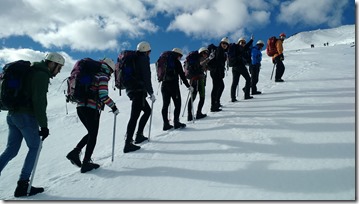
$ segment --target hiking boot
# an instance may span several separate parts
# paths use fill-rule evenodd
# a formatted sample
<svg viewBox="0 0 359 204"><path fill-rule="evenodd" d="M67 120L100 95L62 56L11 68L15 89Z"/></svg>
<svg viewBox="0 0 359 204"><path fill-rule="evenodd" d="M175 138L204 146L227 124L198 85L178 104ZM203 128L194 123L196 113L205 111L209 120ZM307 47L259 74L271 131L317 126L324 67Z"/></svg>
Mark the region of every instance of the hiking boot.
<svg viewBox="0 0 359 204"><path fill-rule="evenodd" d="M219 108L211 108L211 112L218 112L223 110Z"/></svg>
<svg viewBox="0 0 359 204"><path fill-rule="evenodd" d="M230 101L233 102L238 102L238 100L234 98Z"/></svg>
<svg viewBox="0 0 359 204"><path fill-rule="evenodd" d="M256 91L251 93L253 94L251 95L257 95L262 93L260 91Z"/></svg>
<svg viewBox="0 0 359 204"><path fill-rule="evenodd" d="M163 130L165 131L173 128L173 126L168 123L166 123L165 125L164 123Z"/></svg>
<svg viewBox="0 0 359 204"><path fill-rule="evenodd" d="M81 173L85 173L94 169L96 169L100 167L100 165L92 162L91 160L87 161L83 161L83 163L81 169Z"/></svg>
<svg viewBox="0 0 359 204"><path fill-rule="evenodd" d="M69 159L72 164L78 166L80 169L82 165L82 164L80 160L80 153L81 151L79 149L75 148L67 154L66 158Z"/></svg>
<svg viewBox="0 0 359 204"><path fill-rule="evenodd" d="M186 124L181 123L177 121L177 122L174 123L174 128L176 129L181 128L185 128L186 126Z"/></svg>
<svg viewBox="0 0 359 204"><path fill-rule="evenodd" d="M14 193L14 196L17 197L27 196L27 189L29 185L29 180L20 180L17 182L17 186ZM40 187L34 187L32 185L30 191L29 196L31 196L40 193L44 192L44 188Z"/></svg>
<svg viewBox="0 0 359 204"><path fill-rule="evenodd" d="M284 80L282 79L276 79L275 82L284 82Z"/></svg>
<svg viewBox="0 0 359 204"><path fill-rule="evenodd" d="M201 114L203 113L199 112L196 114L196 119L201 119L207 116L206 114Z"/></svg>
<svg viewBox="0 0 359 204"><path fill-rule="evenodd" d="M250 96L245 96L244 99L247 100L248 99L252 99L254 97Z"/></svg>
<svg viewBox="0 0 359 204"><path fill-rule="evenodd" d="M124 147L123 152L126 153L136 151L140 149L142 147L138 146L137 146L129 142L126 142L125 146Z"/></svg>
<svg viewBox="0 0 359 204"><path fill-rule="evenodd" d="M187 119L187 121L192 121L193 119L193 118L192 114L188 114Z"/></svg>
<svg viewBox="0 0 359 204"><path fill-rule="evenodd" d="M144 133L137 133L136 136L135 142L133 143L138 144L139 144L149 139L142 134Z"/></svg>

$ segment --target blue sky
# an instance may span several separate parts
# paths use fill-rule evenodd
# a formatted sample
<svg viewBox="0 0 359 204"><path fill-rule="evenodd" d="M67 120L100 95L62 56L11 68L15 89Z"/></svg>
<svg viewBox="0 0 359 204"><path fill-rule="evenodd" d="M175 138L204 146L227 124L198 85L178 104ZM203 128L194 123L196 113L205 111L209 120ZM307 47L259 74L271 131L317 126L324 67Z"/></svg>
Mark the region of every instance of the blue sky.
<svg viewBox="0 0 359 204"><path fill-rule="evenodd" d="M2 0L0 10L0 35L1 41L0 62L4 63L14 59L13 55L25 47L29 53L17 56L28 56L35 52L37 56L48 51L61 51L67 54L66 57L71 58L68 62L85 57L97 59L107 56L115 60L119 52L124 49L135 49L138 42L144 40L149 42L152 48L151 59L152 64L157 60L161 52L177 47L183 49L184 53L198 49L211 43L218 44L221 38L228 36L232 42L243 36L247 38L253 33L255 40L265 40L269 37L284 32L289 36L304 31L337 27L342 25L355 24L355 1L349 0L288 0L284 1L274 0L206 0L179 1L159 0L105 0L97 2L85 0L55 0L51 1L39 0Z"/></svg>

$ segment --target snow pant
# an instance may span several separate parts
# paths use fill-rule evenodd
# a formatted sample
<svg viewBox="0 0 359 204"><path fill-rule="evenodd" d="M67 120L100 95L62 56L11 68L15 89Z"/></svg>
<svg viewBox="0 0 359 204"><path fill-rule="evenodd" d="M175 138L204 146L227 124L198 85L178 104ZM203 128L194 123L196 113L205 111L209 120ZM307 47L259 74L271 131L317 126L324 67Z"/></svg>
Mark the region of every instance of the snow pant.
<svg viewBox="0 0 359 204"><path fill-rule="evenodd" d="M142 110L144 112L139 122L137 133L143 133L144 129L145 126L151 114L151 108L148 103L146 99L146 95L148 95L144 92L135 92L131 97L132 102L131 109L131 113L130 118L128 122L126 134L126 143L131 143L133 140L134 131L135 131L138 119L139 119Z"/></svg>
<svg viewBox="0 0 359 204"><path fill-rule="evenodd" d="M212 79L213 89L212 87L211 98L211 109L215 109L219 108L220 104L220 99L221 97L225 86L223 80L224 76L224 72L220 74L216 72L211 72L210 75Z"/></svg>
<svg viewBox="0 0 359 204"><path fill-rule="evenodd" d="M178 81L170 81L168 82L162 82L161 90L163 102L162 111L162 116L164 124L169 124L169 120L167 115L168 113L168 108L170 104L170 100L172 99L174 104L174 121L180 122L179 121L179 117L181 109L181 96Z"/></svg>
<svg viewBox="0 0 359 204"><path fill-rule="evenodd" d="M199 94L199 100L197 108L197 113L202 113L202 109L204 105L205 99L205 79L198 79L200 80L195 80L191 81L191 85L194 89L193 93L192 91L192 95L193 103L195 100L198 92ZM189 100L188 105L188 115L192 115L192 104Z"/></svg>
<svg viewBox="0 0 359 204"><path fill-rule="evenodd" d="M249 97L250 95L250 91L251 79L247 69L244 65L243 67L233 67L232 72L233 78L231 88L231 100L236 99L236 90L239 83L239 80L241 75L245 78L246 82L244 88L244 94L245 98Z"/></svg>
<svg viewBox="0 0 359 204"><path fill-rule="evenodd" d="M275 80L276 80L282 79L283 73L284 75L285 67L282 60L278 59L276 59L276 69Z"/></svg>
<svg viewBox="0 0 359 204"><path fill-rule="evenodd" d="M24 139L29 150L28 151L20 175L19 180L29 180L31 174L34 167L35 162L40 142L39 127L36 118L30 114L14 113L9 112L7 116L7 122L9 129L7 145L5 151L1 154L0 159L0 173L5 167L8 163L11 160L17 155L21 146L22 140Z"/></svg>
<svg viewBox="0 0 359 204"><path fill-rule="evenodd" d="M100 119L100 115L101 111L92 108L86 107L77 107L77 112L78 116L88 132L80 141L77 145L76 148L80 150L86 146L86 148L84 157L83 161L87 161L91 160L91 159L94 149L96 145L99 127Z"/></svg>
<svg viewBox="0 0 359 204"><path fill-rule="evenodd" d="M251 83L252 93L258 92L257 91L257 84L259 80L260 64L255 64L257 65L250 65L249 72L250 70L251 78Z"/></svg>

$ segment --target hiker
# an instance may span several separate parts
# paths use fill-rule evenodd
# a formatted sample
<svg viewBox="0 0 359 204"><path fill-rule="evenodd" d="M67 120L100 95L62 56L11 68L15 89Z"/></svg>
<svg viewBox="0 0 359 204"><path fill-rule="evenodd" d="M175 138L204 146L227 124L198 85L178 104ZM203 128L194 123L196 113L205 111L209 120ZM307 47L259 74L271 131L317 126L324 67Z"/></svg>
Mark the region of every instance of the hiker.
<svg viewBox="0 0 359 204"><path fill-rule="evenodd" d="M225 76L225 63L227 59L226 54L227 51L229 46L229 41L228 37L225 37L221 39L219 46L214 49L215 53L215 57L208 63L211 63L210 68L210 75L212 79L212 83L213 85L211 95L211 112L215 112L222 111L221 106L220 99L224 90L225 85L223 80ZM208 50L213 51L213 49L209 47L208 46Z"/></svg>
<svg viewBox="0 0 359 204"><path fill-rule="evenodd" d="M231 101L233 102L237 102L236 95L236 90L238 86L240 77L242 75L245 79L246 80L245 85L242 89L244 93L244 99L249 99L253 98L250 94L251 78L249 74L248 70L246 66L247 61L250 61L250 59L246 59L246 52L250 51L253 41L253 35L252 35L250 40L247 44L244 37L239 38L237 42L237 59L232 69L233 78L231 88Z"/></svg>
<svg viewBox="0 0 359 204"><path fill-rule="evenodd" d="M71 161L71 163L81 168L81 173L84 173L100 167L100 165L93 162L91 158L96 144L98 134L100 119L100 115L102 110L104 110L104 106L106 105L112 109L113 114L117 115L119 112L114 102L108 95L108 82L111 76L115 69L115 65L111 58L106 58L100 61L104 62L101 65L100 72L95 73L93 82L88 89L95 90L96 94L92 97L88 97L88 100L77 102L77 114L83 124L87 130L87 134L81 139L73 150L68 153L66 157ZM80 155L80 151L86 146L85 155L81 164Z"/></svg>
<svg viewBox="0 0 359 204"><path fill-rule="evenodd" d="M197 92L199 95L199 100L197 108L197 111L195 119L200 119L206 117L207 115L202 113L202 109L204 105L205 99L205 92L206 80L207 76L208 62L213 59L215 55L213 52L209 55L209 50L205 47L201 47L198 51L198 52L200 56L199 60L200 68L198 72L194 74L194 76L190 79L190 83L194 90L192 93L192 102L194 102L196 98ZM188 114L187 118L188 122L193 120L192 109L192 103L188 103Z"/></svg>
<svg viewBox="0 0 359 204"><path fill-rule="evenodd" d="M134 80L132 85L126 87L126 93L130 100L132 101L130 118L128 122L126 133L125 145L123 151L125 153L132 152L140 149L141 147L136 145L149 139L143 135L144 128L148 120L151 115L151 108L148 103L146 99L147 94L151 95L150 96L150 100L154 103L156 99L154 95L151 81L151 77L150 60L149 56L151 52L151 48L149 43L145 41L141 41L137 46L137 56L135 62L136 71L138 75L136 76L136 80ZM133 136L136 128L137 122L140 116L141 111L144 112L139 122L135 141L133 140Z"/></svg>
<svg viewBox="0 0 359 204"><path fill-rule="evenodd" d="M250 66L249 69L251 76L251 93L252 95L261 94L261 92L257 90L257 85L259 78L259 74L261 66L262 55L261 51L264 46L264 42L262 40L258 40L256 44L252 49L251 51L251 55L252 61Z"/></svg>
<svg viewBox="0 0 359 204"><path fill-rule="evenodd" d="M285 33L281 33L279 36L279 39L277 40L275 45L276 45L277 52L272 58L272 62L276 65L275 82L284 82L284 80L282 78L283 75L285 70L285 67L283 63L284 59L283 50L283 43L286 37Z"/></svg>
<svg viewBox="0 0 359 204"><path fill-rule="evenodd" d="M20 106L14 110L8 110L7 121L9 129L7 145L5 150L0 156L0 174L10 160L12 160L18 153L23 139L24 139L29 149L26 156L14 194L15 197L27 196L27 190L29 185L30 177L34 168L38 150L40 147L40 138L43 142L47 138L49 134L47 112L46 114L47 102L47 95L50 79L56 76L61 70L65 62L65 60L63 56L57 53L47 53L44 59L39 62L35 62L31 65L34 71L27 75L23 82L24 84L22 92L24 95L24 101L28 98L31 102L25 105ZM45 188L31 186L29 196L43 192Z"/></svg>
<svg viewBox="0 0 359 204"><path fill-rule="evenodd" d="M163 123L164 121L163 130L165 131L174 128L176 129L181 128L185 128L186 124L180 122L179 117L181 109L181 95L179 85L179 76L182 81L191 93L193 91L193 87L191 87L187 80L183 71L182 65L180 61L183 55L182 50L178 48L173 48L172 53L173 51L175 55L173 76L169 77L170 79L162 81L161 88L162 97L163 101L162 112ZM171 98L172 98L174 105L174 113L173 126L169 124L169 120L167 115L170 102Z"/></svg>

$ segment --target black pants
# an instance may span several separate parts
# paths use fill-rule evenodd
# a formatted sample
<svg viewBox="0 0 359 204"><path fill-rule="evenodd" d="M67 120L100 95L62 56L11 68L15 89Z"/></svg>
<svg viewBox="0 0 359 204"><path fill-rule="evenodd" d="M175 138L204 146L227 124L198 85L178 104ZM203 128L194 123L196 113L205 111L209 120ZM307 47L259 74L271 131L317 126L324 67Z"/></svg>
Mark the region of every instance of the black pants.
<svg viewBox="0 0 359 204"><path fill-rule="evenodd" d="M236 90L239 83L240 76L242 75L245 79L246 80L244 90L245 94L244 92L245 97L251 96L250 95L250 90L251 80L250 76L246 67L245 66L243 67L233 67L232 71L233 77L231 88L231 100L236 99Z"/></svg>
<svg viewBox="0 0 359 204"><path fill-rule="evenodd" d="M214 108L219 108L220 104L220 99L221 97L225 86L223 81L224 73L222 74L221 72L220 74L216 72L211 72L210 75L212 79L213 89L212 87L211 98L211 108L216 109Z"/></svg>
<svg viewBox="0 0 359 204"><path fill-rule="evenodd" d="M126 142L129 143L133 141L133 137L136 127L139 116L140 118L141 111L145 112L144 113L140 119L138 127L138 133L143 133L144 129L145 126L151 114L151 109L146 99L146 93L142 92L135 92L131 97L132 102L130 119L129 120L127 127L126 136Z"/></svg>
<svg viewBox="0 0 359 204"><path fill-rule="evenodd" d="M194 90L192 94L192 99L194 103L195 100L198 92L199 94L199 100L197 108L197 113L202 113L202 109L204 105L205 99L205 79L200 79L198 80L194 80L191 82L191 86L195 89ZM192 115L192 107L191 98L189 98L188 105L188 115Z"/></svg>
<svg viewBox="0 0 359 204"><path fill-rule="evenodd" d="M284 75L285 67L283 63L282 60L278 59L276 61L276 72L275 79L277 80L282 79L283 73Z"/></svg>
<svg viewBox="0 0 359 204"><path fill-rule="evenodd" d="M86 144L86 149L83 161L88 161L90 160L94 150L96 144L99 126L100 118L100 111L87 107L78 107L77 110L78 117L79 117L81 121L84 125L88 132L80 141L77 145L76 148L80 149L81 150Z"/></svg>
<svg viewBox="0 0 359 204"><path fill-rule="evenodd" d="M250 69L249 69L251 76L251 83L252 93L258 92L257 91L257 84L259 80L260 64L255 64L257 65L250 65Z"/></svg>
<svg viewBox="0 0 359 204"><path fill-rule="evenodd" d="M174 121L180 122L179 121L179 117L181 109L181 96L178 81L174 81L176 82L162 82L161 90L163 102L162 111L162 116L164 124L169 124L168 115L167 117L168 112L168 108L170 104L171 99L173 100L174 106Z"/></svg>

